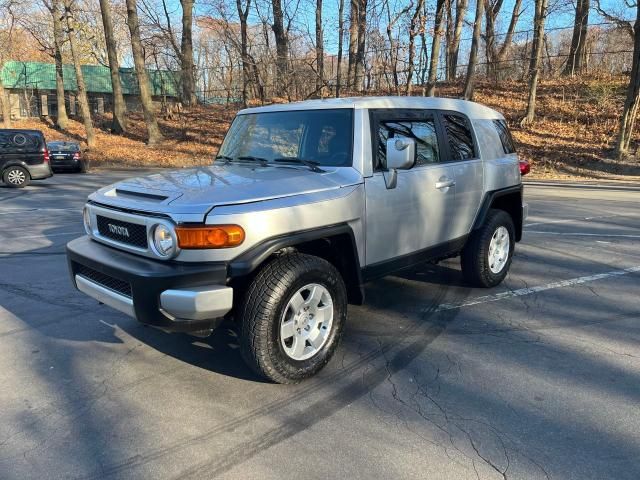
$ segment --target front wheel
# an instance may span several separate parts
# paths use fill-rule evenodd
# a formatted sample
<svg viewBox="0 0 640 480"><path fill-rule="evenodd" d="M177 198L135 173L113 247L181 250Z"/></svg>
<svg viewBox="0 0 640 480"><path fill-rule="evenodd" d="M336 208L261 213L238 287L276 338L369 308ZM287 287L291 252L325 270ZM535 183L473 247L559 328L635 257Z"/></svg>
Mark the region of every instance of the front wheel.
<svg viewBox="0 0 640 480"><path fill-rule="evenodd" d="M18 166L11 166L4 171L3 176L3 180L6 185L13 188L22 188L26 186L30 183L30 177L29 173L25 168Z"/></svg>
<svg viewBox="0 0 640 480"><path fill-rule="evenodd" d="M510 215L503 210L491 209L488 214L482 227L472 233L462 252L461 259L461 264L463 276L467 282L474 286L489 288L501 283L507 275L512 259L515 243L515 229L513 221Z"/></svg>
<svg viewBox="0 0 640 480"><path fill-rule="evenodd" d="M277 383L297 383L314 375L327 364L338 346L346 320L347 304L346 288L342 278L333 265L321 258L304 254L292 253L276 257L261 269L248 288L239 311L241 352L248 365L259 374Z"/></svg>

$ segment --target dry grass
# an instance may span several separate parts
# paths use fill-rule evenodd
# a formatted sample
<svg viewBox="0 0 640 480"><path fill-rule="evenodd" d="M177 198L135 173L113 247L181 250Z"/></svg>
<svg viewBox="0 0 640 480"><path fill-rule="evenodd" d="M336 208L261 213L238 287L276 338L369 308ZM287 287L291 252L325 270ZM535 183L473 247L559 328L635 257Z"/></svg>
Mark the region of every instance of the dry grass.
<svg viewBox="0 0 640 480"><path fill-rule="evenodd" d="M560 178L626 180L640 181L640 163L634 155L623 162L612 160L612 150L618 120L624 100L626 78L609 78L573 80L567 79L542 81L538 89L537 121L532 127L521 128L519 123L526 106L527 86L520 82L505 82L498 85L482 83L477 86L475 100L503 112L510 124L519 154L533 163L531 178ZM141 114L129 114L131 132L124 136L111 135L108 130L110 120L108 116L96 120L97 147L85 153L94 166L179 167L210 164L236 111L234 106L212 106L196 108L182 114L180 118L172 121L160 120L160 127L167 140L161 146L151 147L144 144L145 130ZM16 122L16 128L37 128L43 130L48 140L59 139L84 141L84 130L79 122L71 121L68 131L61 132L53 128L51 122L33 120ZM458 97L463 86L458 84L440 86L438 95Z"/></svg>

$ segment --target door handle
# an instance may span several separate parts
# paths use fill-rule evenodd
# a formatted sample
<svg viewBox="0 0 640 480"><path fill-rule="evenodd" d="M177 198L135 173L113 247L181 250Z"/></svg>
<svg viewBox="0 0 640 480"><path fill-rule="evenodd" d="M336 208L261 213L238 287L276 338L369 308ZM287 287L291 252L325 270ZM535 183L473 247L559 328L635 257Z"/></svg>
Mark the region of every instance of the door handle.
<svg viewBox="0 0 640 480"><path fill-rule="evenodd" d="M456 182L454 180L448 179L444 179L435 183L435 188L438 189L443 189L455 186Z"/></svg>

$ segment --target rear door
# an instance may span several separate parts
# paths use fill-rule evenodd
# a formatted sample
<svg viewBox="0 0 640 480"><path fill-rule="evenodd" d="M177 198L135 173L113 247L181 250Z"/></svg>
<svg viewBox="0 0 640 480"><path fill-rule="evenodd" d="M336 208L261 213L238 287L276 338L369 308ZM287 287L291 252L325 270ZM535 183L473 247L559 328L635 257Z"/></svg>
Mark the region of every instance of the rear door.
<svg viewBox="0 0 640 480"><path fill-rule="evenodd" d="M452 210L456 213L450 220L448 232L450 239L456 239L462 237L470 232L482 199L484 183L484 171L477 140L470 121L466 116L458 112L446 111L439 111L438 115L445 138L446 160L450 166L450 173L455 180L455 205Z"/></svg>
<svg viewBox="0 0 640 480"><path fill-rule="evenodd" d="M451 218L454 211L456 190L454 176L455 164L443 163L445 147L437 112L428 110L416 110L383 109L370 111L374 175L365 179L366 201L366 265L370 266L412 254L447 241L453 237ZM416 160L412 169L398 171L397 187L387 190L381 166L386 155L386 139L398 137L412 138L416 143Z"/></svg>

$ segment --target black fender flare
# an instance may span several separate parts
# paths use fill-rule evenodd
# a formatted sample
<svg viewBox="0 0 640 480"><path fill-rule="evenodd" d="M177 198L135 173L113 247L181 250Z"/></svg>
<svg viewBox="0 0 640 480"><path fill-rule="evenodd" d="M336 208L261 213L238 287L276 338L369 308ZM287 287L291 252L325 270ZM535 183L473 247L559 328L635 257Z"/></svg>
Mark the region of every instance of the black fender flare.
<svg viewBox="0 0 640 480"><path fill-rule="evenodd" d="M348 238L346 245L342 242L340 256L344 259L347 255L351 255L350 261L342 265L341 275L343 275L351 303L360 304L364 303L364 294L362 274L355 237L352 228L346 223L345 223L298 231L268 238L255 245L228 263L228 274L231 279L246 277L250 275L255 271L270 257L275 253L286 248L294 247L317 240L322 240L336 238Z"/></svg>
<svg viewBox="0 0 640 480"><path fill-rule="evenodd" d="M518 198L517 205L513 205L509 212L514 218L514 222L516 229L515 235L516 241L520 241L522 237L523 222L522 211L523 185L519 184L513 186L486 192L473 224L472 230L477 230L484 224L487 214L494 204L501 198L510 195Z"/></svg>

